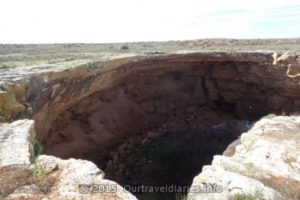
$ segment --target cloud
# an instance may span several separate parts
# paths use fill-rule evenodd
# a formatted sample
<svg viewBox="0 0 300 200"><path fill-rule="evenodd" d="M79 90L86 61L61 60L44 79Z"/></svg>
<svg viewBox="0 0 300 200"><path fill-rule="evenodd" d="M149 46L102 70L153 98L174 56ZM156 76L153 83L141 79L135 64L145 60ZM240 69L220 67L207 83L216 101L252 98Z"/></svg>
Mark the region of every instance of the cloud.
<svg viewBox="0 0 300 200"><path fill-rule="evenodd" d="M299 37L300 12L300 0L254 0L250 1L228 0L224 1L214 0L207 1L195 0L187 0L183 1L177 0L129 0L125 1L119 0L100 1L96 0L25 0L2 0L0 16L0 43L37 43L70 42L112 42L190 39L221 37L239 38L252 37Z"/></svg>
<svg viewBox="0 0 300 200"><path fill-rule="evenodd" d="M272 6L258 7L251 6L249 7L244 5L229 9L221 9L217 11L208 13L204 15L200 15L194 19L190 26L193 27L202 27L202 29L209 29L211 30L199 31L199 35L203 37L219 37L242 38L258 38L293 37L299 37L300 13L300 3L295 1L294 0L293 4L281 1L280 4L272 4Z"/></svg>

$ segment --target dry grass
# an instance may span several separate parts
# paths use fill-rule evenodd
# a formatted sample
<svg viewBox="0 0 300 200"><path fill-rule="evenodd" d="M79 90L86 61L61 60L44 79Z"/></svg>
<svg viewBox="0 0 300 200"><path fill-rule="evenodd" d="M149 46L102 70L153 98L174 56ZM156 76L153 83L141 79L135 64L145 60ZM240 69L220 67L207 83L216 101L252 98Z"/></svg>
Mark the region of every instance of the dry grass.
<svg viewBox="0 0 300 200"><path fill-rule="evenodd" d="M256 189L254 193L249 193L245 194L239 193L231 197L229 200L265 200L263 193L264 192L258 189Z"/></svg>

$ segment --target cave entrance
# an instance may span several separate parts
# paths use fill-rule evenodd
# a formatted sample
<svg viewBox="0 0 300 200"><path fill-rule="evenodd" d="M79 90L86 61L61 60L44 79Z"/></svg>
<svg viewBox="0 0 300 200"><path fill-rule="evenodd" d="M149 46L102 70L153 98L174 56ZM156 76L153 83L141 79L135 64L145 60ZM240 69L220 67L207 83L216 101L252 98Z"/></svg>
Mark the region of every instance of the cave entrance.
<svg viewBox="0 0 300 200"><path fill-rule="evenodd" d="M269 113L281 114L299 110L299 90L291 86L294 82L283 76L285 69L272 67L272 60L262 62L251 59L241 60L218 56L211 60L204 56L184 56L155 58L127 64L104 73L93 74L87 77L68 80L61 84L62 80L48 81L49 93L36 95L40 99L52 99L39 107L35 116L37 136L39 141L43 144L46 154L54 155L62 158L81 158L91 160L106 172L106 177L116 181L122 185L181 185L185 186L191 184L193 177L201 171L202 166L211 162L213 155L221 154L231 142L237 139L239 135L250 127L252 122ZM142 194L131 191L142 199L159 198L154 195L164 195L159 199L175 199L174 194ZM33 84L38 85L42 80ZM289 83L289 87L284 86Z"/></svg>
<svg viewBox="0 0 300 200"><path fill-rule="evenodd" d="M130 138L124 138L119 144L98 152L88 158L98 165L102 169L104 170L107 178L115 181L137 196L137 198L143 200L160 199L171 200L178 199L186 194L193 180L202 170L202 166L210 164L214 155L221 155L232 142L238 139L239 135L249 129L252 125L252 121L237 121L226 122L211 126L189 126L177 128L173 130L166 130L160 128L142 133ZM157 192L152 192L153 188L164 188ZM229 155L233 153L231 149L227 149L226 154Z"/></svg>

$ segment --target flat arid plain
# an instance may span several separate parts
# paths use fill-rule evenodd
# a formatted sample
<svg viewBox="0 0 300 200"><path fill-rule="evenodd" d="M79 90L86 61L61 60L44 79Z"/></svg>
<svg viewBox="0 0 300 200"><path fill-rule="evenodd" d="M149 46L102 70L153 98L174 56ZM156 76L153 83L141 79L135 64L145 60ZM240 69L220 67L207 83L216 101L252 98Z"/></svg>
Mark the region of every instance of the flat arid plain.
<svg viewBox="0 0 300 200"><path fill-rule="evenodd" d="M78 63L85 63L93 61L101 61L120 56L125 56L147 54L161 54L182 51L263 51L274 51L281 52L285 51L298 52L300 51L300 39L253 39L249 40L223 39L203 39L201 40L180 41L158 42L147 42L127 43L105 44L34 44L30 45L6 44L0 44L0 68L41 64L51 64L72 65Z"/></svg>

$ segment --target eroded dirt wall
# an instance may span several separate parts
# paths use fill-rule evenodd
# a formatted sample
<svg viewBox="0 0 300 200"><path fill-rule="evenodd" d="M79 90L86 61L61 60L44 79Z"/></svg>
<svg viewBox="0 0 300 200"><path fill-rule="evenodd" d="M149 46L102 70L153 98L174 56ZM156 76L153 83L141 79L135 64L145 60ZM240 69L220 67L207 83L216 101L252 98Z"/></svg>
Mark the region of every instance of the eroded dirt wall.
<svg viewBox="0 0 300 200"><path fill-rule="evenodd" d="M105 148L123 138L142 131L162 126L172 129L186 125L201 124L206 125L241 119L250 120L272 112L283 114L296 112L299 108L300 91L297 79L286 75L288 68L284 65L274 64L273 54L254 53L226 54L222 53L208 54L195 54L161 56L149 58L137 58L115 61L76 72L63 72L58 79L55 74L48 74L32 78L29 87L28 97L33 107L34 117L39 140L44 144L47 153L63 157L81 157L97 149Z"/></svg>

